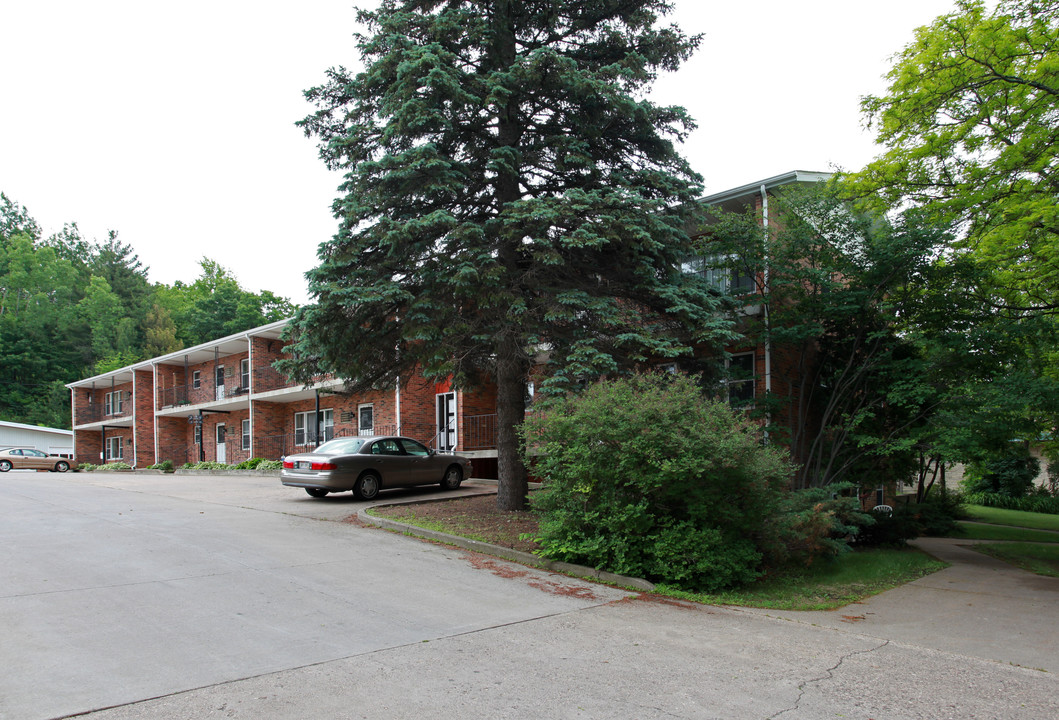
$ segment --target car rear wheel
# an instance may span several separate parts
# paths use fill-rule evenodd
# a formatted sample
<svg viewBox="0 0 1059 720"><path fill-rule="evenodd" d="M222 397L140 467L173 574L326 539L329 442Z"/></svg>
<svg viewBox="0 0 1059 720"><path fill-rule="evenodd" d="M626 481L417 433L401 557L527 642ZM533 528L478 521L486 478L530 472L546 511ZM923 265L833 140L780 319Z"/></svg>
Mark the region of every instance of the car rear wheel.
<svg viewBox="0 0 1059 720"><path fill-rule="evenodd" d="M305 488L306 493L312 497L316 498L320 498L325 497L328 493L328 491L317 488Z"/></svg>
<svg viewBox="0 0 1059 720"><path fill-rule="evenodd" d="M378 475L369 472L364 474L358 479L356 484L353 489L354 496L362 500L372 500L377 496L381 485L381 481Z"/></svg>
<svg viewBox="0 0 1059 720"><path fill-rule="evenodd" d="M7 460L2 460L0 463L0 472L6 472L12 469L12 463Z"/></svg>
<svg viewBox="0 0 1059 720"><path fill-rule="evenodd" d="M460 468L456 466L448 468L440 484L441 484L442 488L448 490L455 490L460 487L462 480L462 472Z"/></svg>
<svg viewBox="0 0 1059 720"><path fill-rule="evenodd" d="M70 467L68 463L64 461L61 461L55 464L55 471L60 472L67 472Z"/></svg>

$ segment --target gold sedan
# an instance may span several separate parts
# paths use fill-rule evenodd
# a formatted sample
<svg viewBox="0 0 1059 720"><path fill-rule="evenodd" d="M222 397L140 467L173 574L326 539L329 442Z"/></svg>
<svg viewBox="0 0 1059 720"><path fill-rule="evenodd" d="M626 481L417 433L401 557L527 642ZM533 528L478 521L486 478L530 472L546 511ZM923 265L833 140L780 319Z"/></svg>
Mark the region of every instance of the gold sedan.
<svg viewBox="0 0 1059 720"><path fill-rule="evenodd" d="M65 458L49 455L39 450L28 448L7 448L0 451L0 472L6 472L13 469L27 469L65 472L71 469L75 463Z"/></svg>

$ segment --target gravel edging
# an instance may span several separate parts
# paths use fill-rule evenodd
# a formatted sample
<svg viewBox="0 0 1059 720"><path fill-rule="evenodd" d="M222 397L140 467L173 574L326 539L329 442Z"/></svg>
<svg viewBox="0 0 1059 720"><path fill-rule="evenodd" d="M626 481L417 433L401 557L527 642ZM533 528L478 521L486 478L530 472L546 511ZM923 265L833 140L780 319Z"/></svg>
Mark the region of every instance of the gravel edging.
<svg viewBox="0 0 1059 720"><path fill-rule="evenodd" d="M644 579L624 576L580 565L556 561L549 561L533 554L472 539L428 529L382 517L369 515L367 511L373 507L401 505L412 503L405 502L379 503L357 510L357 519L366 524L440 542L467 550L550 571L587 579L621 587L650 592L654 590L654 584ZM430 501L443 501L452 498L437 498Z"/></svg>

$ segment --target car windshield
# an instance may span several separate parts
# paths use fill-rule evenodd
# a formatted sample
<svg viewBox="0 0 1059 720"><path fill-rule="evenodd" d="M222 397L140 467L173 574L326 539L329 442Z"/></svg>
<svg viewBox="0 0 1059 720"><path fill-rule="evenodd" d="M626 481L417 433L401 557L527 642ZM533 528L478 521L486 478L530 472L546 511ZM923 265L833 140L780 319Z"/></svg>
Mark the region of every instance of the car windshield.
<svg viewBox="0 0 1059 720"><path fill-rule="evenodd" d="M364 442L364 439L359 437L334 438L310 452L314 454L326 454L331 455L355 453L360 449Z"/></svg>

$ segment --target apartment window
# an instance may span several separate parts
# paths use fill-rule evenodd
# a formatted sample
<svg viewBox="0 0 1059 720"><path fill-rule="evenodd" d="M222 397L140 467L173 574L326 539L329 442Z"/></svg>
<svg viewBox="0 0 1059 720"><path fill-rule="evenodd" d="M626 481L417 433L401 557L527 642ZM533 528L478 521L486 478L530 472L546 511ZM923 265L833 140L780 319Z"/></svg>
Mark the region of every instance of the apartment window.
<svg viewBox="0 0 1059 720"><path fill-rule="evenodd" d="M109 461L114 461L123 459L123 445L121 437L113 437L107 438L106 447L106 459Z"/></svg>
<svg viewBox="0 0 1059 720"><path fill-rule="evenodd" d="M363 404L358 406L358 434L362 436L369 436L374 434L374 417L373 404Z"/></svg>
<svg viewBox="0 0 1059 720"><path fill-rule="evenodd" d="M242 442L241 446L243 451L249 451L250 447L250 419L243 419L241 428Z"/></svg>
<svg viewBox="0 0 1059 720"><path fill-rule="evenodd" d="M240 385L244 392L248 392L250 385L250 362L249 358L243 358L240 363Z"/></svg>
<svg viewBox="0 0 1059 720"><path fill-rule="evenodd" d="M194 424L194 442L197 446L202 444L202 428L201 424Z"/></svg>
<svg viewBox="0 0 1059 720"><path fill-rule="evenodd" d="M728 402L734 406L744 406L752 404L754 400L755 380L754 353L744 353L735 355L728 359L727 364L728 373L727 386Z"/></svg>
<svg viewBox="0 0 1059 720"><path fill-rule="evenodd" d="M192 372L192 387L198 390L201 386L201 372L197 370Z"/></svg>
<svg viewBox="0 0 1059 720"><path fill-rule="evenodd" d="M114 391L105 394L104 411L106 415L118 415L122 413L123 407L123 391Z"/></svg>
<svg viewBox="0 0 1059 720"><path fill-rule="evenodd" d="M704 279L715 289L720 293L737 295L750 293L755 290L756 284L754 275L746 270L743 263L734 255L715 255L695 256L682 264L682 271L686 274L693 274L698 275Z"/></svg>
<svg viewBox="0 0 1059 720"><path fill-rule="evenodd" d="M315 412L309 412L295 413L295 445L305 445L316 442L317 427L314 418ZM319 419L320 441L332 439L334 435L333 409L320 410Z"/></svg>

